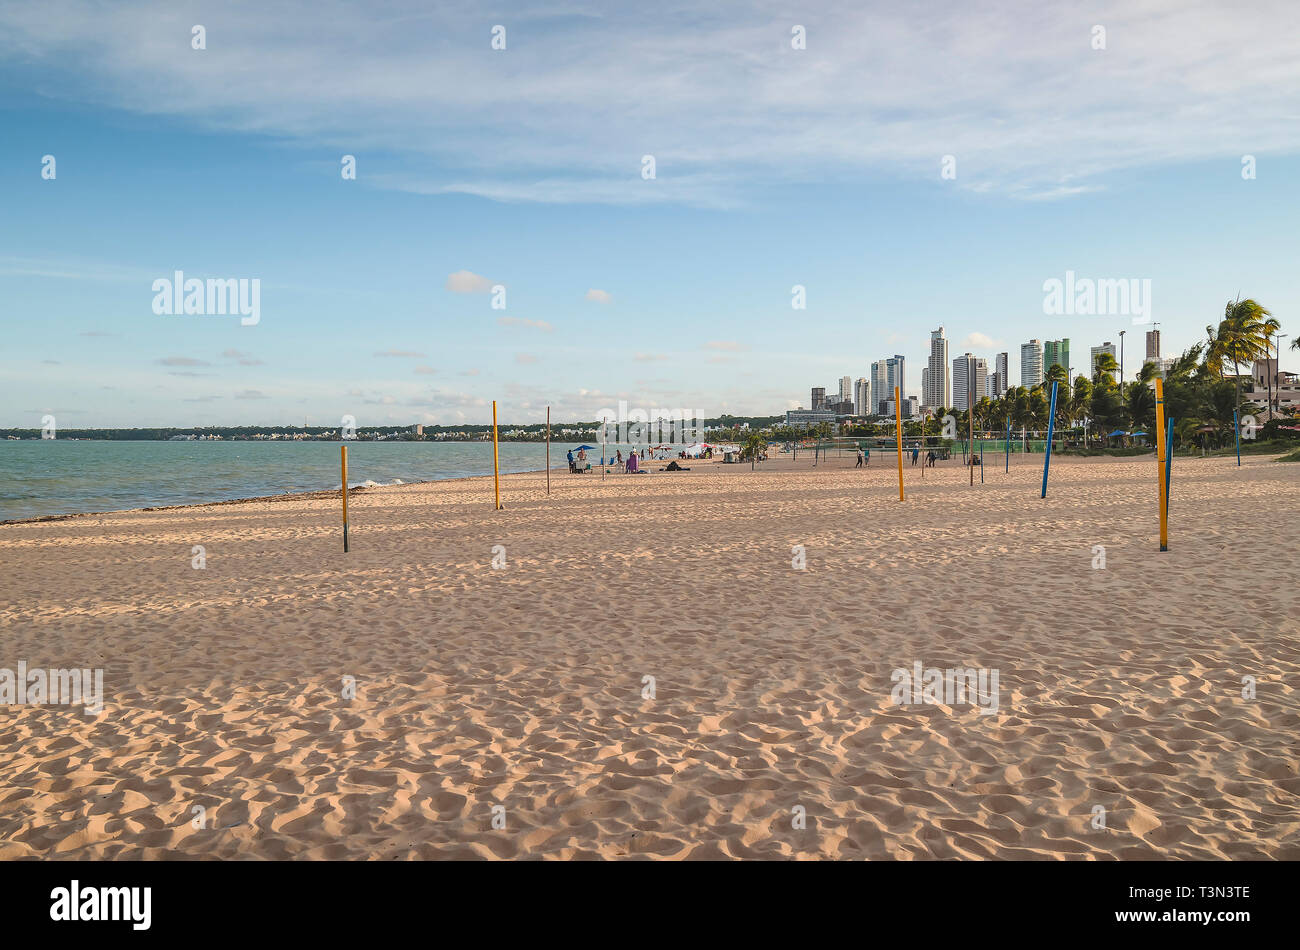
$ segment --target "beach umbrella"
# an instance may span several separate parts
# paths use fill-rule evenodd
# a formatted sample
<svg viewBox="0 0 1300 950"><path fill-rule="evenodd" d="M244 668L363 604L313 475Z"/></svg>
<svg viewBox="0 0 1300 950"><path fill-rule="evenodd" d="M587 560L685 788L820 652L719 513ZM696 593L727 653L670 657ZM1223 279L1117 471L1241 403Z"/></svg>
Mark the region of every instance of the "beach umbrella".
<svg viewBox="0 0 1300 950"><path fill-rule="evenodd" d="M1110 433L1106 436L1107 438L1111 437L1127 435L1126 431L1116 429Z"/></svg>
<svg viewBox="0 0 1300 950"><path fill-rule="evenodd" d="M595 450L595 446L583 444L577 447L574 451L581 450Z"/></svg>

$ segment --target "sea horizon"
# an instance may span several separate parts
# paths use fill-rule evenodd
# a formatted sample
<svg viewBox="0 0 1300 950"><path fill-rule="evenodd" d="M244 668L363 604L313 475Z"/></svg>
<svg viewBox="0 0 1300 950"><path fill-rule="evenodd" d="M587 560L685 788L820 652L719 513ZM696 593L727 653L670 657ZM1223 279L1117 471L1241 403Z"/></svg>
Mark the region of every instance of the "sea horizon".
<svg viewBox="0 0 1300 950"><path fill-rule="evenodd" d="M268 440L187 441L60 439L0 441L0 523L56 516L235 501L268 496L337 490L341 485L338 446L348 445L349 489L365 488L492 475L492 442ZM502 475L545 470L546 444L534 442L502 442L498 447ZM566 452L589 443L553 442L549 445L551 469L566 467ZM633 445L610 442L607 450L626 453ZM599 446L588 453L594 465L600 457Z"/></svg>

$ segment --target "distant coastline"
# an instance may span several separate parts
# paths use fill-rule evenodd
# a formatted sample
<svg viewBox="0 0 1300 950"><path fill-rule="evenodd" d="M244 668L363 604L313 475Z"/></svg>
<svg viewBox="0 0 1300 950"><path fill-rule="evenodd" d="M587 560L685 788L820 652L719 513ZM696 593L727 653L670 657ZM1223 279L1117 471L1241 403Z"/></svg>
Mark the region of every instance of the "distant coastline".
<svg viewBox="0 0 1300 950"><path fill-rule="evenodd" d="M127 428L90 427L81 428L65 427L58 429L57 439L71 441L312 441L341 442L339 426L254 426L143 427ZM489 424L449 426L414 424L358 427L353 441L472 442L491 442L493 426ZM574 422L553 422L550 427L551 441L599 441L600 421ZM504 442L546 442L546 423L517 425L498 423L498 439ZM701 420L707 429L727 429L739 426L757 428L778 424L784 416L724 416ZM41 440L41 428L0 428L0 441Z"/></svg>

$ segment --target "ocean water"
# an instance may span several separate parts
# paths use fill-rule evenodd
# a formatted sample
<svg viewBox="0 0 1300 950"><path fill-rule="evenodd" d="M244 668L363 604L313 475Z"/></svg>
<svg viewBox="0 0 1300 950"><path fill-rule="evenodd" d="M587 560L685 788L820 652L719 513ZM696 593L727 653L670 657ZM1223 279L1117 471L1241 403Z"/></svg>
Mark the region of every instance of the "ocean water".
<svg viewBox="0 0 1300 950"><path fill-rule="evenodd" d="M282 493L337 489L340 485L339 442L273 441L200 442L27 440L0 442L0 521L50 515L208 502ZM384 485L492 474L491 442L348 442L349 486ZM500 468L503 473L544 470L545 443L500 443ZM551 443L551 467L566 468L566 451L580 443ZM600 449L586 453L595 465ZM610 453L620 447L626 456L629 446L609 446Z"/></svg>

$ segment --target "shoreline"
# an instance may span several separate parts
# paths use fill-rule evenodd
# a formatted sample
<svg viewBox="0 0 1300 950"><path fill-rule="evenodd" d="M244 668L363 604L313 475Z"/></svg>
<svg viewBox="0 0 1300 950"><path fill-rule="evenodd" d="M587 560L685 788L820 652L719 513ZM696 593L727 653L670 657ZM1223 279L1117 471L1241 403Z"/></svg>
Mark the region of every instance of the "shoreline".
<svg viewBox="0 0 1300 950"><path fill-rule="evenodd" d="M144 503L121 508L111 508L89 511L63 511L14 517L0 517L0 526L60 521L81 517L92 517L142 511L157 511L262 502L281 502L293 499L309 499L319 497L338 497L340 489L314 489L283 491L248 496L243 495L161 504ZM407 479L400 474L392 475L396 480L390 483L359 484L349 489L350 494L378 489L492 477L490 466L487 471L474 474L453 474L440 477ZM500 476L540 474L547 470L545 466L532 468L501 468ZM567 473L567 466L561 461L551 467L552 471ZM552 443L557 452L569 443ZM66 440L71 441L99 441L110 443L124 440ZM158 440L140 440L140 444L152 444ZM457 444L484 444L476 441ZM610 449L623 447L610 443ZM562 451L555 458L564 459Z"/></svg>
<svg viewBox="0 0 1300 950"><path fill-rule="evenodd" d="M88 512L77 512L12 519L0 519L0 527L12 525L62 521L78 518L117 515L138 512L151 512L255 503L276 503L323 498L340 498L342 489L319 489L300 492L285 492L268 495L254 496L170 505L161 505ZM349 496L384 489L462 481L493 477L489 475L460 475L439 479L421 479L399 484L360 486L349 489ZM544 469L502 472L501 476L545 473Z"/></svg>
<svg viewBox="0 0 1300 950"><path fill-rule="evenodd" d="M156 505L83 512L73 512L8 519L0 519L0 527L143 512L154 512L256 503L274 503L340 497L340 489L317 489L298 492L287 492L167 505ZM410 486L448 483L493 477L491 473L475 475L458 475L440 478L404 481L399 484L360 486L349 489L349 498L358 493L368 493L383 489L403 488ZM1053 457L1064 463L1081 462L1089 464L1128 461L1146 456L1075 455L1066 453L1054 453ZM501 477L542 474L546 468L500 472ZM1287 452L1251 453L1246 457L1281 459ZM1176 455L1174 461L1195 461L1229 457L1192 455L1185 458ZM689 464L721 464L718 459L691 459ZM783 455L776 455L768 463L793 460ZM553 466L550 470L568 474L567 468ZM1036 455L1020 453L1019 458L1042 458ZM838 467L822 462L823 466L830 468ZM599 469L596 465L591 471L594 475ZM656 460L667 463L673 459ZM876 467L868 465L868 471Z"/></svg>

